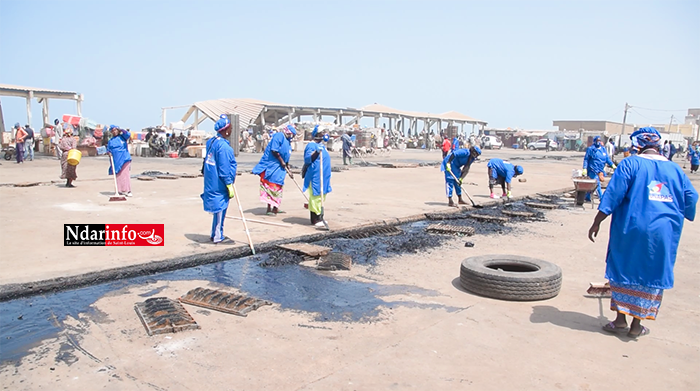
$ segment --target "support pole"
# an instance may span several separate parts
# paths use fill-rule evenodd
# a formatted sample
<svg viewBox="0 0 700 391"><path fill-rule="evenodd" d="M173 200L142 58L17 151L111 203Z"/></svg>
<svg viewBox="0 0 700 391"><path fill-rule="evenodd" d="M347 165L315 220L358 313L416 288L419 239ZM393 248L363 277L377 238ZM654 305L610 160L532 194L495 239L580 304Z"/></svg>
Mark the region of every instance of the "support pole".
<svg viewBox="0 0 700 391"><path fill-rule="evenodd" d="M31 103L32 98L33 100L33 92L31 91L30 90L26 99L27 118L27 122L31 127L32 122Z"/></svg>
<svg viewBox="0 0 700 391"><path fill-rule="evenodd" d="M199 123L199 109L195 108L194 114L195 116L193 130L197 130Z"/></svg>
<svg viewBox="0 0 700 391"><path fill-rule="evenodd" d="M226 114L231 124L232 128L231 133L229 137L229 141L231 146L234 151L234 156L238 157L240 152L240 143L239 145L240 136L241 130L240 132L239 114ZM238 197L238 194L235 196Z"/></svg>
<svg viewBox="0 0 700 391"><path fill-rule="evenodd" d="M623 120L621 132L621 140L625 133L626 118L628 110L628 109L632 107L626 103L625 102L625 106Z"/></svg>
<svg viewBox="0 0 700 391"><path fill-rule="evenodd" d="M166 109L164 108L162 108L162 126L166 126Z"/></svg>
<svg viewBox="0 0 700 391"><path fill-rule="evenodd" d="M42 103L42 116L43 122L41 128L43 128L45 124L50 124L49 111L48 98L43 98Z"/></svg>
<svg viewBox="0 0 700 391"><path fill-rule="evenodd" d="M82 117L81 103L84 98L85 97L81 94L79 95L78 96L76 101L77 107L77 115L80 117Z"/></svg>

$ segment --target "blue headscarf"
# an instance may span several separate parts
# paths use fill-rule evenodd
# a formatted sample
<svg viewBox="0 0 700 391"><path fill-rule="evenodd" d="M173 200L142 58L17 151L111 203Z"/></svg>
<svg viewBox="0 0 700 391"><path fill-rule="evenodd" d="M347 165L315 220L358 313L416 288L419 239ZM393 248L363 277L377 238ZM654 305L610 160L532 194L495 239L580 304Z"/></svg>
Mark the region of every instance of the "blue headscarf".
<svg viewBox="0 0 700 391"><path fill-rule="evenodd" d="M220 115L220 119L216 122L214 127L215 131L219 132L223 131L227 129L231 126L231 124L228 118L225 114L221 114L223 115Z"/></svg>
<svg viewBox="0 0 700 391"><path fill-rule="evenodd" d="M314 139L318 133L318 129L319 125L315 125L315 126L311 134Z"/></svg>
<svg viewBox="0 0 700 391"><path fill-rule="evenodd" d="M639 129L630 135L633 147L637 148L641 150L649 148L660 148L661 135L655 128L651 127L645 127Z"/></svg>
<svg viewBox="0 0 700 391"><path fill-rule="evenodd" d="M598 145L598 142L602 141L601 140L600 136L595 136L593 139L593 144Z"/></svg>
<svg viewBox="0 0 700 391"><path fill-rule="evenodd" d="M110 125L108 130L109 130L110 133L113 129L121 129L116 125L112 124L113 125Z"/></svg>

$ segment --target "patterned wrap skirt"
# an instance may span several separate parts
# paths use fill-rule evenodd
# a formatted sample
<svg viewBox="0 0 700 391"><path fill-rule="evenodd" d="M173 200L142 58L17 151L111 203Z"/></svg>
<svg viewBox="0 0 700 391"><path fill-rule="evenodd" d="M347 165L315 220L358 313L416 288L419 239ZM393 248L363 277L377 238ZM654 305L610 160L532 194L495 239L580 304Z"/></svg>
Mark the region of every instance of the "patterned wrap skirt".
<svg viewBox="0 0 700 391"><path fill-rule="evenodd" d="M260 173L260 201L273 207L280 207L282 199L283 193L283 186L281 185L270 182L265 179L265 172Z"/></svg>
<svg viewBox="0 0 700 391"><path fill-rule="evenodd" d="M611 299L611 310L631 316L638 319L642 319L655 320L657 314L660 307L663 295L663 289L646 287L639 285L619 284L611 281L610 284L612 296Z"/></svg>

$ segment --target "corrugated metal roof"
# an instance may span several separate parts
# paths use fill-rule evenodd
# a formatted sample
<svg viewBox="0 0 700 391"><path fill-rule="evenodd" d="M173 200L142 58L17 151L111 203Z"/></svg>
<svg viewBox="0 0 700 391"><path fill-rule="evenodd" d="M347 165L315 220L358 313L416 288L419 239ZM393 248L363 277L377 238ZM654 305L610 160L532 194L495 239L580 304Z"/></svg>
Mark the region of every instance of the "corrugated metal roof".
<svg viewBox="0 0 700 391"><path fill-rule="evenodd" d="M5 84L0 84L0 91L5 90L19 92L23 92L28 93L26 92L41 93L46 93L66 95L77 95L76 92L56 90L47 89L21 86Z"/></svg>
<svg viewBox="0 0 700 391"><path fill-rule="evenodd" d="M267 107L271 110L294 111L298 112L303 111L315 112L320 111L326 114L330 111L342 112L345 116L362 112L366 116L373 114L382 114L433 120L441 120L472 123L487 125L485 122L454 111L447 112L442 114L436 114L398 110L379 104L370 104L359 109L349 108L338 108L308 107L280 104L254 99L244 98L246 99L221 99L196 102L193 106L197 108L213 121L217 120L221 114L239 114L240 128L246 128L255 121ZM189 112L183 117L183 121L189 116Z"/></svg>
<svg viewBox="0 0 700 391"><path fill-rule="evenodd" d="M202 101L193 103L195 106L213 121L217 121L221 114L239 114L239 122L241 129L247 128L249 124L253 123L260 114L266 105L273 105L274 103L251 99L223 99Z"/></svg>

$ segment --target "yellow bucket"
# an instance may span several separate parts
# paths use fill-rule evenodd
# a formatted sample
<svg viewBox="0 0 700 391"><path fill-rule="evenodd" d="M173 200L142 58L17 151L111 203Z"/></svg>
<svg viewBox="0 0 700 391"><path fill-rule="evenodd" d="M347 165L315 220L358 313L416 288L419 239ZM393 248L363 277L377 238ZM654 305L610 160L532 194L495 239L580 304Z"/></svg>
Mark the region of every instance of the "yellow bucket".
<svg viewBox="0 0 700 391"><path fill-rule="evenodd" d="M68 151L67 163L70 165L75 166L79 164L82 155L80 151L76 149L72 149Z"/></svg>

